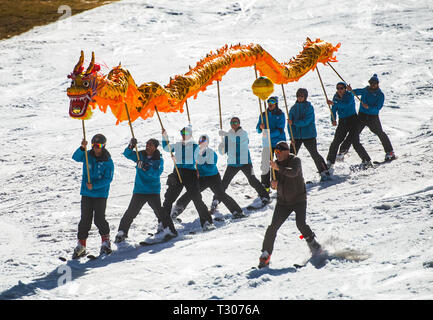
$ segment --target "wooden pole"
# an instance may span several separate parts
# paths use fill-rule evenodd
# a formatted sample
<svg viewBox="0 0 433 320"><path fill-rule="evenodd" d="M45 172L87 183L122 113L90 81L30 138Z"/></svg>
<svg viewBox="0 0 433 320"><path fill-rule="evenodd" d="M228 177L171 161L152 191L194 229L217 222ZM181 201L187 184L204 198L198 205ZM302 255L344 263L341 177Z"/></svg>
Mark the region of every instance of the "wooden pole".
<svg viewBox="0 0 433 320"><path fill-rule="evenodd" d="M88 157L87 150L87 146L84 147L86 165L88 181L89 185L91 183L89 169ZM82 124L83 136L83 140L87 141L86 138L86 133L85 128L84 119L82 119Z"/></svg>
<svg viewBox="0 0 433 320"><path fill-rule="evenodd" d="M322 87L325 97L326 101L326 105L327 105L330 111L332 120L334 122L336 121L334 115L333 115L331 107L328 104L328 98L325 88L323 84L322 77L321 79L320 73L318 67L319 66L316 66L316 70Z"/></svg>
<svg viewBox="0 0 433 320"><path fill-rule="evenodd" d="M283 94L285 105L287 116L287 120L289 121L289 114L287 101L285 93L284 85L282 83L281 86ZM291 124L289 123L289 127L291 138L292 143L295 155L297 154L295 143L293 135L292 128Z"/></svg>
<svg viewBox="0 0 433 320"><path fill-rule="evenodd" d="M221 104L220 91L219 82L221 81L217 81L217 86L218 96L219 112L220 128L221 131L222 129L222 117Z"/></svg>
<svg viewBox="0 0 433 320"><path fill-rule="evenodd" d="M191 121L190 116L188 104L187 99L185 102L186 106L187 114L189 125L191 125Z"/></svg>
<svg viewBox="0 0 433 320"><path fill-rule="evenodd" d="M270 156L270 160L273 161L273 155L271 143L270 133L268 115L266 109L266 102L264 101L266 123L266 125L269 131L267 135L268 137L269 148ZM261 123L264 124L263 118L263 114L261 102L259 96L258 98L260 111ZM276 180L275 172L273 168L270 168L272 172L273 180ZM256 65L254 65L255 75L257 80L258 75L257 74L257 70Z"/></svg>
<svg viewBox="0 0 433 320"><path fill-rule="evenodd" d="M175 168L179 179L180 183L183 183L182 179L179 172L178 168L174 159L173 158L173 156L172 150L170 145L168 139L166 140L171 156L171 157L173 160L174 165ZM162 129L165 130L163 125L158 111L156 106L155 105L155 110L158 117L159 122Z"/></svg>
<svg viewBox="0 0 433 320"><path fill-rule="evenodd" d="M128 107L127 109L127 105L125 102L125 107L128 118L128 120L131 132L133 138L135 139L135 138L132 125L130 117ZM139 156L137 144L136 143L135 148L137 157L137 161L140 161L140 157Z"/></svg>
<svg viewBox="0 0 433 320"><path fill-rule="evenodd" d="M330 63L331 62L327 62L327 63L337 75L341 80L347 84L347 83L334 68ZM351 90L351 91L357 99L361 102L362 102L358 95L357 96L353 90Z"/></svg>

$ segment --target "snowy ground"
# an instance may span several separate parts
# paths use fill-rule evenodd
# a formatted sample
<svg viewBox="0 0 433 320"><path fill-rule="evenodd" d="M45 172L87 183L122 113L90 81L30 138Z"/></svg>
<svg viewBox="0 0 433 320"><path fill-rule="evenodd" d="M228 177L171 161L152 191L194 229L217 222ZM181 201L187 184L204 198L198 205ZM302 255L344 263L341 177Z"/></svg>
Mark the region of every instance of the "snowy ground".
<svg viewBox="0 0 433 320"><path fill-rule="evenodd" d="M95 9L48 26L36 28L25 34L0 42L0 110L2 115L0 163L0 299L329 299L433 299L433 221L432 122L433 82L432 68L433 30L431 23L433 7L430 1L377 2L365 1L357 5L352 2L315 1L314 5L295 1L150 1L126 0ZM387 100L380 114L383 126L390 137L399 159L378 169L352 174L348 167L360 161L355 153L335 167L336 182L308 187L308 222L328 252L351 250L367 255L368 259L358 262L334 259L321 266L313 265L297 270L291 266L308 258L307 245L299 239L293 216L279 230L270 270L251 270L257 265L264 233L270 222L275 202L267 209L253 213L245 220L219 222L215 231L182 237L176 241L152 247L135 247L157 226L153 212L146 206L132 225L129 242L103 261L60 262L59 256L69 257L75 244L80 211L81 166L70 159L82 139L81 122L69 118L66 88L70 85L67 78L83 49L88 63L91 50L95 51L97 60L107 65L106 72L121 61L139 84L150 81L167 84L170 76L184 73L207 53L226 44L258 42L279 61L287 61L301 50L306 37L342 44L334 66L354 88L364 86L371 75L377 73ZM108 202L107 215L113 237L131 196L135 171L132 163L121 155L131 136L126 122L116 126L114 116L96 111L92 119L86 122L88 138L99 132L105 133L116 168ZM251 151L256 174L260 174L261 137L254 130L258 117L257 98L250 92L255 72L249 68L229 71L221 83L224 128L233 114L240 116L243 128L249 131ZM317 75L311 72L298 82L285 87L290 106L297 88L307 87L316 112L319 150L325 158L334 132ZM219 127L216 85L189 102L195 137L206 132L216 140ZM157 119L139 120L134 123L135 133L142 145L150 137L161 138ZM240 173L228 190L244 207L252 202L244 196L254 194ZM188 120L185 114L162 114L163 121L173 141ZM384 154L378 138L365 129L360 139L374 160L382 160ZM184 224L176 225L182 234L199 229L198 217L191 205L183 215ZM305 180L318 180L313 163L305 149L301 149ZM319 65L329 95L333 94L338 77L328 68ZM101 241L94 225L88 241L89 251L97 253ZM172 167L168 155L164 154L166 165L162 178L163 184ZM221 174L225 168L225 157L221 156L218 164ZM212 194L207 190L202 196L209 205ZM228 211L222 206L219 211L228 217ZM282 98L280 87L276 85L276 94Z"/></svg>

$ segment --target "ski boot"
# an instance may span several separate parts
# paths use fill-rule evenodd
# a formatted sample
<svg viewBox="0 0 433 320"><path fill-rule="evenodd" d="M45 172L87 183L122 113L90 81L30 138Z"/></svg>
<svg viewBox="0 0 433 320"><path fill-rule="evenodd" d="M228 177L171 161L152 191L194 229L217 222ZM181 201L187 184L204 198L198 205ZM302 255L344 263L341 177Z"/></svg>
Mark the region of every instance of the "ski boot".
<svg viewBox="0 0 433 320"><path fill-rule="evenodd" d="M345 156L348 152L348 150L340 150L340 151L337 155L336 160L341 162L343 161Z"/></svg>
<svg viewBox="0 0 433 320"><path fill-rule="evenodd" d="M211 222L207 221L203 224L202 229L204 232L209 231L216 229L215 225Z"/></svg>
<svg viewBox="0 0 433 320"><path fill-rule="evenodd" d="M75 248L73 254L72 259L77 259L77 258L85 256L87 254L86 249L86 240L78 240L77 246Z"/></svg>
<svg viewBox="0 0 433 320"><path fill-rule="evenodd" d="M363 160L360 166L360 168L364 170L369 168L373 167L373 166L370 160Z"/></svg>
<svg viewBox="0 0 433 320"><path fill-rule="evenodd" d="M264 250L259 258L259 263L258 268L260 269L269 266L270 262L271 255L265 250L265 252Z"/></svg>
<svg viewBox="0 0 433 320"><path fill-rule="evenodd" d="M218 206L218 204L221 202L217 199L214 199L212 202L210 209L210 213L211 215L214 214L214 213L216 210Z"/></svg>
<svg viewBox="0 0 433 320"><path fill-rule="evenodd" d="M241 211L240 212L238 211L234 211L232 214L232 218L235 219L243 218L247 216Z"/></svg>
<svg viewBox="0 0 433 320"><path fill-rule="evenodd" d="M315 236L314 233L311 237L307 238L305 238L308 246L311 252L312 256L316 256L321 254L323 251L321 245L315 240Z"/></svg>
<svg viewBox="0 0 433 320"><path fill-rule="evenodd" d="M104 235L103 237L102 235L102 242L100 250L100 254L107 254L107 255L112 253L111 244L108 235Z"/></svg>
<svg viewBox="0 0 433 320"><path fill-rule="evenodd" d="M331 178L331 174L330 174L329 170L325 170L321 172L320 173L320 177L321 175L320 182L322 182L332 180Z"/></svg>
<svg viewBox="0 0 433 320"><path fill-rule="evenodd" d="M114 243L120 243L124 241L127 237L127 235L123 232L125 231L119 230L115 238Z"/></svg>
<svg viewBox="0 0 433 320"><path fill-rule="evenodd" d="M174 221L175 220L179 221L180 219L176 218L184 211L185 208L181 206L175 205L174 206L172 209L171 213L171 217Z"/></svg>
<svg viewBox="0 0 433 320"><path fill-rule="evenodd" d="M395 153L392 150L391 152L387 152L385 156L385 159L383 159L387 162L389 162L396 159Z"/></svg>

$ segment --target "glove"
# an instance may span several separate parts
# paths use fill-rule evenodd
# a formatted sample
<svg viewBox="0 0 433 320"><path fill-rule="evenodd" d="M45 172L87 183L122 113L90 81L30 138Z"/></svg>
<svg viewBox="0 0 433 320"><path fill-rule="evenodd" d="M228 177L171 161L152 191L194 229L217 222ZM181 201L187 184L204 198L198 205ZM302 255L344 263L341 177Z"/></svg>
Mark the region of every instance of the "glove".
<svg viewBox="0 0 433 320"><path fill-rule="evenodd" d="M220 135L218 136L224 137L228 135L228 132L227 132L223 130L219 130L218 134Z"/></svg>
<svg viewBox="0 0 433 320"><path fill-rule="evenodd" d="M151 165L149 164L151 163L141 161L140 159L137 163L137 167L143 170L144 171L150 170L149 169Z"/></svg>
<svg viewBox="0 0 433 320"><path fill-rule="evenodd" d="M137 139L133 138L131 138L128 148L130 149L134 149L136 147L137 143Z"/></svg>

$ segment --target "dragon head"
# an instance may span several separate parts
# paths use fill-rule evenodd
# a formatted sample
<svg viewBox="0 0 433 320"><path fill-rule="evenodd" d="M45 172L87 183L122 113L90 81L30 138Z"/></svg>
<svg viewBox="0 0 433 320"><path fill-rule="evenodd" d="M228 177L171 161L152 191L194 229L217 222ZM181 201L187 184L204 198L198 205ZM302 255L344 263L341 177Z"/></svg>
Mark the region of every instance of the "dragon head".
<svg viewBox="0 0 433 320"><path fill-rule="evenodd" d="M92 54L92 59L86 71L84 72L83 64L84 60L84 52L81 50L81 56L72 73L67 77L72 80L70 86L67 90L67 94L70 100L69 114L72 118L85 119L90 119L92 112L92 108L88 107L93 103L93 98L100 90L103 85L103 81L99 81L101 76L96 72L100 70L100 65L95 64L95 56L93 51Z"/></svg>

